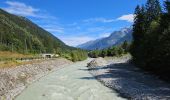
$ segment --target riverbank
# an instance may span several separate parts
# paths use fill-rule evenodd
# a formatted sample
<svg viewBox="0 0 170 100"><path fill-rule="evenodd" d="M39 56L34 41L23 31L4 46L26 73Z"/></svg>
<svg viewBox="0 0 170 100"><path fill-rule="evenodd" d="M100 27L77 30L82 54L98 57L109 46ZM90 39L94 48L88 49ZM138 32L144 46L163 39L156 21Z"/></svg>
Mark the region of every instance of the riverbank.
<svg viewBox="0 0 170 100"><path fill-rule="evenodd" d="M90 69L90 73L94 76L102 83L106 86L111 88L111 89L115 90L121 94L123 96L130 99L137 100L169 100L170 98L170 84L163 81L159 79L155 76L151 75L150 74L143 71L129 63L128 62L129 60L127 56L126 57L106 59L108 63L108 65L104 66L96 66Z"/></svg>
<svg viewBox="0 0 170 100"><path fill-rule="evenodd" d="M18 67L13 67L1 68L0 71L0 100L11 100L16 96L22 92L27 86L35 81L51 72L52 72L58 69L62 68L67 65L72 63L72 62L63 58L55 58L57 59L42 61L35 63L28 64L24 65L16 66Z"/></svg>

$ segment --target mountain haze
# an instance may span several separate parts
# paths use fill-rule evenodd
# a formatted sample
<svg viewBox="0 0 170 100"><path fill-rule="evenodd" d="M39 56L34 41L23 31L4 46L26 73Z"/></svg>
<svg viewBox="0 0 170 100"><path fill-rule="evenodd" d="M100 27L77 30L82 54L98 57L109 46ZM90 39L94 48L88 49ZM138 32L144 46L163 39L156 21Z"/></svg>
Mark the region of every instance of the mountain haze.
<svg viewBox="0 0 170 100"><path fill-rule="evenodd" d="M107 48L112 46L121 44L122 43L126 40L127 41L131 41L132 39L132 28L124 28L118 31L114 31L110 36L103 38L92 41L87 42L83 44L76 46L79 48L85 49L88 50L102 49Z"/></svg>

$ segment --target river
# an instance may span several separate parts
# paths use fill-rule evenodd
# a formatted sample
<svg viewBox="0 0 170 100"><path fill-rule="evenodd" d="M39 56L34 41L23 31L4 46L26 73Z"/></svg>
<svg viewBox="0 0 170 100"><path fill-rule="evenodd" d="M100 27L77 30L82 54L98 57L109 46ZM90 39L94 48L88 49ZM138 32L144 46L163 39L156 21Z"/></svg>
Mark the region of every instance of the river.
<svg viewBox="0 0 170 100"><path fill-rule="evenodd" d="M91 59L90 59L83 61L72 64L61 69L51 73L44 77L40 79L36 82L30 85L19 95L14 99L16 100L124 100L124 98L120 97L115 91L108 88L103 85L94 78L88 71L86 66L89 61L91 61Z"/></svg>

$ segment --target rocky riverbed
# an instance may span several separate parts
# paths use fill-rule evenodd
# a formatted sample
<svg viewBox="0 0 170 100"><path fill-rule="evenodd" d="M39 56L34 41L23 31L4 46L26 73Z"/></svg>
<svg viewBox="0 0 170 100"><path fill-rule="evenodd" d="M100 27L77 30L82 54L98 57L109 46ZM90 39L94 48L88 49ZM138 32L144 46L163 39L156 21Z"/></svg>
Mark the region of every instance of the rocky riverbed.
<svg viewBox="0 0 170 100"><path fill-rule="evenodd" d="M56 58L58 59L49 60L38 63L32 64L23 65L15 67L12 67L0 69L0 100L11 100L16 96L19 94L31 83L48 74L49 73L58 69L60 69L67 65L72 63L72 62L62 58Z"/></svg>
<svg viewBox="0 0 170 100"><path fill-rule="evenodd" d="M108 87L109 87L119 92L121 95L133 100L170 100L170 84L163 81L152 75L148 73L143 71L129 63L128 62L130 58L131 57L125 56L124 57L118 58L107 59L108 64L104 66L103 65L92 63L94 62L100 62L101 58L94 59L91 63L87 65L92 65L92 67L89 66L88 68L90 69L90 73L94 76L102 83Z"/></svg>

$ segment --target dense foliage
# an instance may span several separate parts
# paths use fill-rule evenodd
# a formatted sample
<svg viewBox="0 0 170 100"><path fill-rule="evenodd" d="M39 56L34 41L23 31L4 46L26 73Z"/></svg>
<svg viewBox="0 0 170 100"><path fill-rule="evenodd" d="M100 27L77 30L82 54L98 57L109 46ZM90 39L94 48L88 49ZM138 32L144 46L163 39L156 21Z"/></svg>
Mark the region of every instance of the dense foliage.
<svg viewBox="0 0 170 100"><path fill-rule="evenodd" d="M89 52L88 56L93 58L102 57L107 57L105 56L111 57L116 56L120 56L124 54L128 53L129 49L129 45L130 45L127 41L123 41L125 42L121 45L119 46L114 46L106 49L100 50L94 50Z"/></svg>
<svg viewBox="0 0 170 100"><path fill-rule="evenodd" d="M65 53L60 53L60 57L61 56L68 59L73 61L73 62L77 61L81 61L87 59L88 55L87 56L87 51L82 50L78 49L77 50L73 50L69 52Z"/></svg>
<svg viewBox="0 0 170 100"><path fill-rule="evenodd" d="M134 63L138 66L144 69L152 72L157 74L161 76L163 76L163 78L167 78L170 76L169 71L170 73L170 1L168 0L165 1L165 8L162 12L161 7L159 1L160 0L148 0L145 6L137 6L135 12L135 18L133 28L133 40L134 40L132 44L131 49L130 51L133 57Z"/></svg>
<svg viewBox="0 0 170 100"><path fill-rule="evenodd" d="M86 55L88 54L85 54L86 52L66 45L61 41L50 33L46 31L40 27L33 23L29 20L23 17L10 14L0 9L0 51L7 51L23 53L37 54L42 53L57 53L62 55L68 55L75 61L79 60L83 60ZM79 58L72 58L71 54L73 54L79 57ZM83 58L80 58L81 56ZM65 57L67 56L63 56ZM74 53L75 52L77 53Z"/></svg>

